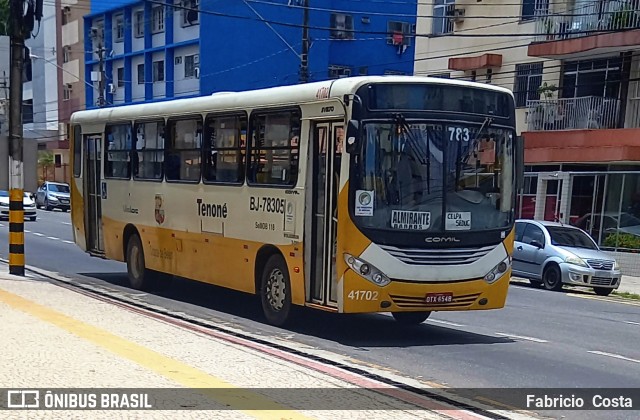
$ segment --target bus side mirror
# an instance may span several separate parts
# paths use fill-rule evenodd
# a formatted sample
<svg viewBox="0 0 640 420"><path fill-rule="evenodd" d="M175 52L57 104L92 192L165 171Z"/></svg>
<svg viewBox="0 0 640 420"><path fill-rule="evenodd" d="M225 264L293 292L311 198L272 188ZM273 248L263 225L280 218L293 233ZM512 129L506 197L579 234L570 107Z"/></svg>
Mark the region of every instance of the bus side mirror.
<svg viewBox="0 0 640 420"><path fill-rule="evenodd" d="M525 163L524 156L525 152L524 141L524 136L516 136L515 143L515 148L516 156L515 154L516 172L516 191L521 192L524 186L524 169Z"/></svg>
<svg viewBox="0 0 640 420"><path fill-rule="evenodd" d="M358 121L350 120L347 127L346 138L346 150L349 154L358 153L360 149L361 144L360 137L360 127Z"/></svg>

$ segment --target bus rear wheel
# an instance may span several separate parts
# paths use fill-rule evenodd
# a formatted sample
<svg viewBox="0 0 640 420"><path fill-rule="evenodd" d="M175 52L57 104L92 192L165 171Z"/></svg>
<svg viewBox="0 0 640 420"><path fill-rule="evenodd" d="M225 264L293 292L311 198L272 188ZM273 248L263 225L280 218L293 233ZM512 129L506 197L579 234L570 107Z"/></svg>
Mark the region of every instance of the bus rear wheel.
<svg viewBox="0 0 640 420"><path fill-rule="evenodd" d="M273 325L282 326L286 324L289 319L289 315L291 311L291 289L288 269L284 259L281 255L277 254L269 258L262 272L261 287L261 301L264 314L268 322Z"/></svg>
<svg viewBox="0 0 640 420"><path fill-rule="evenodd" d="M423 311L421 312L393 312L392 315L396 321L403 325L418 325L428 319L431 313L430 311Z"/></svg>
<svg viewBox="0 0 640 420"><path fill-rule="evenodd" d="M131 287L138 290L143 290L148 286L150 274L145 265L144 253L142 243L140 238L137 234L133 234L129 239L127 243L126 257L128 277Z"/></svg>

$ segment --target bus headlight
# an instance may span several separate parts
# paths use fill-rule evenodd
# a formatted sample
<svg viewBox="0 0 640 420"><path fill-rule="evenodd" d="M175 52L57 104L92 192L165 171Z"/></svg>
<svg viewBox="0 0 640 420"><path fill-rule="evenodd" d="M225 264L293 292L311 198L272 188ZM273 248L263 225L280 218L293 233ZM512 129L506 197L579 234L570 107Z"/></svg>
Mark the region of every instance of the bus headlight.
<svg viewBox="0 0 640 420"><path fill-rule="evenodd" d="M346 253L344 255L345 261L350 268L364 278L378 286L385 286L389 284L391 280L386 275L369 263L350 254Z"/></svg>
<svg viewBox="0 0 640 420"><path fill-rule="evenodd" d="M484 276L484 280L488 283L491 284L501 278L504 273L508 270L511 265L511 258L507 257L493 268L488 274Z"/></svg>

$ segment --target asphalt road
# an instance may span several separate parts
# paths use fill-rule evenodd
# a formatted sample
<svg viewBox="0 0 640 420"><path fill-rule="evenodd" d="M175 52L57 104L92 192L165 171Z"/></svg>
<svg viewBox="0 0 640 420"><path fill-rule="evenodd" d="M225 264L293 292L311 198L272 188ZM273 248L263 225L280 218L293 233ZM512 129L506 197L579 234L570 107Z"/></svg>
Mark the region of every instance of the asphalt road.
<svg viewBox="0 0 640 420"><path fill-rule="evenodd" d="M385 367L406 376L451 387L476 388L640 388L640 304L632 301L621 303L597 297L590 292L553 292L515 285L510 290L506 308L496 311L457 313L437 313L419 327L401 327L388 315L341 315L300 308L298 320L286 330L264 324L257 299L251 296L199 283L175 280L167 287L149 294L127 288L126 268L123 264L89 257L73 244L69 213L39 211L38 222L25 222L25 248L27 264L80 279L84 282L99 284L171 310L225 323L255 334L276 337L347 356L362 363ZM557 418L629 418L629 413L578 412L575 417L566 412L547 412ZM8 246L7 221L0 221L0 256L6 258Z"/></svg>

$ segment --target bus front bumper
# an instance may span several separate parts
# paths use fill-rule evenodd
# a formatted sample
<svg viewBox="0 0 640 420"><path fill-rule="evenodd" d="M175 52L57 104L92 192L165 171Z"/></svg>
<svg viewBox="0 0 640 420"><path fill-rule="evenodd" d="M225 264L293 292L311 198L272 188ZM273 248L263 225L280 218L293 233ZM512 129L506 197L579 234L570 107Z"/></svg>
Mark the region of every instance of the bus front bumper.
<svg viewBox="0 0 640 420"><path fill-rule="evenodd" d="M407 282L399 280L393 280L386 286L380 287L364 279L351 270L347 270L344 275L342 288L343 294L342 313L388 312L485 310L502 308L505 304L511 271L509 270L491 285L483 279L453 282Z"/></svg>

